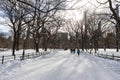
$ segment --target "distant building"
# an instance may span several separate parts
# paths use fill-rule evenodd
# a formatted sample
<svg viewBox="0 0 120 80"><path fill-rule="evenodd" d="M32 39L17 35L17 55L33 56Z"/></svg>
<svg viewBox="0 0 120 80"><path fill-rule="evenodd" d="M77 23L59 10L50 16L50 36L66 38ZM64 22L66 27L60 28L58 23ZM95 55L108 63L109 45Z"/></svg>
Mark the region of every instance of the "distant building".
<svg viewBox="0 0 120 80"><path fill-rule="evenodd" d="M58 42L59 48L68 48L68 44L69 42L68 37L68 33L64 33L60 32L56 34L56 39Z"/></svg>
<svg viewBox="0 0 120 80"><path fill-rule="evenodd" d="M64 41L67 41L68 39L68 33L64 33L60 32L62 33L58 33L57 32L56 37Z"/></svg>

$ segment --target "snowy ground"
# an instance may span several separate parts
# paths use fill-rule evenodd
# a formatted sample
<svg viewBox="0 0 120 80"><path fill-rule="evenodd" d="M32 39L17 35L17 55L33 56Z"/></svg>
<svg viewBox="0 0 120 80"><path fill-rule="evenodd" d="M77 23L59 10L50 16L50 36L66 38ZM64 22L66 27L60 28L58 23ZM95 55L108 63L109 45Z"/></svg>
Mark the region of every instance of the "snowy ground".
<svg viewBox="0 0 120 80"><path fill-rule="evenodd" d="M106 51L103 50L105 49L99 49L97 52L97 53L102 54L106 54L110 55L114 54L116 56L120 56L120 52L116 52L116 49L106 49ZM95 53L94 49L93 51L92 49L92 53ZM89 50L89 52L90 52L90 51Z"/></svg>
<svg viewBox="0 0 120 80"><path fill-rule="evenodd" d="M116 49L106 49L106 51L103 50L105 49L99 49L98 53L99 52L101 54L107 54L111 55L114 54L116 56L120 56L120 52L116 52Z"/></svg>
<svg viewBox="0 0 120 80"><path fill-rule="evenodd" d="M104 59L93 56L87 53L81 53L79 57L75 54L70 54L69 50L65 51L64 50L61 50L57 51L51 51L51 54L44 56L38 57L40 58L31 59L20 62L21 61L15 61L7 62L6 64L0 65L0 80L120 80L120 62Z"/></svg>
<svg viewBox="0 0 120 80"><path fill-rule="evenodd" d="M0 51L0 56L3 56L4 54L4 56L8 55L12 55L12 51L13 50L9 49L5 51ZM27 49L26 51L25 49L25 53L35 53L35 50L31 49ZM20 51L15 51L16 55L22 54L23 52L23 50L18 50ZM41 52L43 52L43 50L41 49L38 50Z"/></svg>

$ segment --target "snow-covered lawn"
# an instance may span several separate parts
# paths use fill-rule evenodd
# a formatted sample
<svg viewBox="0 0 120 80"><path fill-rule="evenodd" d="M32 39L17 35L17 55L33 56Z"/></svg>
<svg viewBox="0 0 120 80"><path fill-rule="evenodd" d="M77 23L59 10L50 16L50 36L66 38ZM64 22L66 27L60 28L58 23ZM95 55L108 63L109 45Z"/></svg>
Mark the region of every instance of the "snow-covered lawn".
<svg viewBox="0 0 120 80"><path fill-rule="evenodd" d="M12 55L12 51L13 50L9 49L6 51L0 51L0 56L3 56L4 54L4 56L8 55ZM27 49L26 51L25 49L25 53L35 53L35 50L31 49ZM20 55L21 54L22 56L23 50L18 50L20 51L15 51L16 56L17 55ZM43 52L43 50L41 49L38 50L41 52Z"/></svg>
<svg viewBox="0 0 120 80"><path fill-rule="evenodd" d="M22 61L22 62L18 60L14 61L8 62L2 65L0 65L0 80L120 80L120 62L104 59L93 56L87 53L81 53L80 56L77 56L77 54L70 54L70 51L68 50L66 51L62 50L58 50L56 51L50 51L52 52L48 55L42 56L34 59L30 59Z"/></svg>
<svg viewBox="0 0 120 80"><path fill-rule="evenodd" d="M110 55L114 54L116 56L120 56L120 52L116 52L116 49L106 49L106 51L103 50L105 49L99 49L97 52L100 54L106 54Z"/></svg>

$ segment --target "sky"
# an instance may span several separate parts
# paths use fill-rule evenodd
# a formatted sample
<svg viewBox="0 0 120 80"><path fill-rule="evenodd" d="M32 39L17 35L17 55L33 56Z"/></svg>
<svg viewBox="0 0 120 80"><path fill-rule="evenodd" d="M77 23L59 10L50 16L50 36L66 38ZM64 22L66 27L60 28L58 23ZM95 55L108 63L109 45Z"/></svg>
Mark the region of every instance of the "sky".
<svg viewBox="0 0 120 80"><path fill-rule="evenodd" d="M0 31L3 32L9 32L10 28L11 27L8 27L6 23L7 23L4 16L3 15L3 14L0 10Z"/></svg>
<svg viewBox="0 0 120 80"><path fill-rule="evenodd" d="M7 21L4 19L6 18L1 15L0 18L0 31L5 32L9 32L10 28L7 24ZM0 14L2 14L1 11Z"/></svg>
<svg viewBox="0 0 120 80"><path fill-rule="evenodd" d="M88 1L86 0L74 0L71 4L67 5L71 7L72 5L72 9L73 8L76 10L71 10L65 11L66 15L65 13L67 19L71 19L72 18L78 20L82 18L84 10L86 9L86 5L88 5ZM83 8L84 8L84 9L83 10Z"/></svg>
<svg viewBox="0 0 120 80"><path fill-rule="evenodd" d="M97 0L68 0L73 2L68 3L68 5L69 9L71 7L73 7L71 8L75 10L71 10L64 11L65 18L67 19L71 19L78 20L82 19L84 11L86 10L93 11L96 7L96 6L100 5L95 1ZM4 17L1 16L2 14L2 12L0 12L0 27L0 31L7 32L9 32L10 28L5 24L4 23L6 22L4 18Z"/></svg>
<svg viewBox="0 0 120 80"><path fill-rule="evenodd" d="M83 16L84 11L86 11L86 10L90 12L93 12L95 9L96 11L100 11L103 10L103 8L104 6L99 6L100 4L96 2L96 0L75 0L67 6L72 6L72 8L74 8L75 10L68 10L68 11L65 11L66 19L75 19L75 20L80 20ZM99 1L102 1L102 2L106 0L99 0ZM74 5L74 6L73 6ZM99 7L98 6L99 6Z"/></svg>

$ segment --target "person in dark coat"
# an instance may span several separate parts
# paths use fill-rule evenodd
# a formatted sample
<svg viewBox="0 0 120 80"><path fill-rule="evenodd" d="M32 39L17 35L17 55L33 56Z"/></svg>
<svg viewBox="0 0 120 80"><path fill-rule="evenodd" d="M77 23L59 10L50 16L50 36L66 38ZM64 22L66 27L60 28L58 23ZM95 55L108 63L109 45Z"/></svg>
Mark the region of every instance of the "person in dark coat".
<svg viewBox="0 0 120 80"><path fill-rule="evenodd" d="M75 49L73 49L73 53L75 54Z"/></svg>
<svg viewBox="0 0 120 80"><path fill-rule="evenodd" d="M75 49L70 49L71 53L74 53L75 55Z"/></svg>
<svg viewBox="0 0 120 80"><path fill-rule="evenodd" d="M80 53L80 52L79 48L77 51L78 57Z"/></svg>
<svg viewBox="0 0 120 80"><path fill-rule="evenodd" d="M72 53L72 49L70 49L71 54Z"/></svg>

